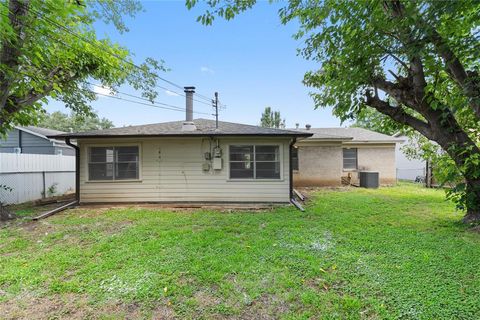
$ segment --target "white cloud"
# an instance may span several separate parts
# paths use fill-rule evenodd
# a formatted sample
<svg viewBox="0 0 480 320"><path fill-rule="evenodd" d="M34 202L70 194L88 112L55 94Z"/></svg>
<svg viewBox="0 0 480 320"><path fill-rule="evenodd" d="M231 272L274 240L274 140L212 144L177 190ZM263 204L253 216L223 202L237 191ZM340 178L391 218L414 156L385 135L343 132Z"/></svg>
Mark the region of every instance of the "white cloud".
<svg viewBox="0 0 480 320"><path fill-rule="evenodd" d="M206 73L213 74L215 73L214 70L208 67L204 66L203 65L200 69L200 71Z"/></svg>
<svg viewBox="0 0 480 320"><path fill-rule="evenodd" d="M103 86L95 85L93 86L93 90L96 94L103 95L114 95L111 88L107 86Z"/></svg>
<svg viewBox="0 0 480 320"><path fill-rule="evenodd" d="M178 96L180 95L175 92L169 90L165 90L165 94L167 94L169 96Z"/></svg>

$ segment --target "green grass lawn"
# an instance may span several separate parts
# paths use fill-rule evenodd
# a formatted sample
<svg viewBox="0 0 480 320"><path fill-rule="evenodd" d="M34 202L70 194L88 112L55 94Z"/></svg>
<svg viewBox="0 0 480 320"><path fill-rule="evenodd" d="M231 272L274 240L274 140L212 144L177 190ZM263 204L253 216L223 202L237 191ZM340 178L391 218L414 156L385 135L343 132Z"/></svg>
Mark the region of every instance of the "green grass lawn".
<svg viewBox="0 0 480 320"><path fill-rule="evenodd" d="M316 193L303 213L289 207L262 212L162 211L142 208L86 209L69 210L38 222L14 222L0 229L0 318L151 318L220 318L263 319L274 318L297 319L376 319L393 318L416 319L480 319L480 235L458 223L462 214L455 213L453 205L445 201L443 191L424 189L407 183L395 187L376 190L356 189L322 190Z"/></svg>

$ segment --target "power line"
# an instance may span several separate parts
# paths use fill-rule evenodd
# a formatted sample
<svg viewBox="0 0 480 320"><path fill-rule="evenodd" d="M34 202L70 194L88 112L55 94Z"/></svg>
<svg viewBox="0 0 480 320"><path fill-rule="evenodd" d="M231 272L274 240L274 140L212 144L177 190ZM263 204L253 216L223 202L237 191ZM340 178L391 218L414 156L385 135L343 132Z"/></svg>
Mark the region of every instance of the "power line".
<svg viewBox="0 0 480 320"><path fill-rule="evenodd" d="M152 101L146 98L127 93L116 90L113 90L117 93L127 96L146 101L150 103L149 105L157 104L169 107L178 109L178 111L180 111L185 112L185 108L172 105L161 102L156 101L154 100ZM203 112L198 112L194 111L194 113L199 114L207 115L211 115L211 114ZM98 87L102 87L101 86L88 82L85 83ZM111 95L107 95L99 93L92 91L96 94L99 94L105 96L113 96Z"/></svg>
<svg viewBox="0 0 480 320"><path fill-rule="evenodd" d="M60 28L64 30L78 39L87 43L91 45L124 62L142 71L146 71L144 69L137 65L123 58L92 41L84 37L73 31L69 28L49 18L42 15L42 13L32 8L28 8L33 12L41 19L54 25L58 28ZM185 89L182 86L164 78L154 73L148 72L153 76L181 90ZM210 102L211 104L212 99L196 92L197 96ZM1 3L5 6L7 5Z"/></svg>
<svg viewBox="0 0 480 320"><path fill-rule="evenodd" d="M133 66L139 70L144 71L144 69L125 59L109 51L95 43L79 35L68 28L44 16L36 10L29 8L32 12L36 13L37 17L38 17L51 24L66 31L66 32L83 41L128 64ZM210 102L209 103L195 99L193 100L200 103L205 104L209 106L213 106L213 100L207 97L197 93L197 97L198 96ZM178 88L183 89L183 87L161 77L155 74L150 72L150 74L157 78L170 84ZM24 25L27 27L37 32L40 32L44 35L55 41L58 41L58 39L54 39L51 35L47 34L28 25ZM165 87L156 84L157 87L174 93L177 95L185 97L185 94L179 93L175 91ZM118 93L122 94L146 101L151 102L151 101L145 98L121 92L117 90ZM62 41L60 42L74 50L79 50ZM160 104L167 106L178 108L178 107L155 101L155 103ZM117 67L112 65L108 65L113 68L114 68L123 72L124 71ZM202 112L194 112L200 114L210 115L210 114ZM6 6L3 2L2 5ZM104 96L113 97L108 95ZM143 103L141 104L148 105ZM225 105L221 105L222 107ZM124 100L128 101L127 99Z"/></svg>
<svg viewBox="0 0 480 320"><path fill-rule="evenodd" d="M182 113L187 112L185 108L177 106L156 101L153 102L145 98L122 92L116 91L118 93L146 101L150 102L148 103L143 102L122 98L122 97L105 94L97 92L87 89L81 88L80 90L87 91L94 94L128 102L146 106L158 108L168 110L182 112ZM22 75L33 78L38 78L38 76L25 73L21 71L17 71ZM202 112L198 112L194 111L195 114L212 115L208 113ZM92 85L97 87L101 87L101 86L85 81L86 84Z"/></svg>
<svg viewBox="0 0 480 320"><path fill-rule="evenodd" d="M116 92L139 99L151 102L150 100L145 98L122 92L115 90ZM51 40L58 41L58 39L56 39L45 33L30 26L27 25L25 26L35 31L40 32L47 37L49 37ZM161 86L158 86L158 87L169 91L181 96L185 97L185 94L182 94L165 87ZM64 42L60 42L62 43L70 48L74 50L78 50L75 48L68 44ZM158 101L154 101L154 103L155 103L167 106L172 106ZM194 99L196 101L210 106L212 105L206 102ZM198 114L210 115L209 113L201 112L194 112ZM99 87L98 85L89 82L87 81L83 81L86 83ZM111 65L109 65L110 67L115 68L118 70L122 71L124 70L121 70L115 66ZM30 75L20 72L21 73L27 76L32 77L32 75ZM179 107L174 106L172 107L181 108ZM0 14L0 15L4 15L5 16L4 14ZM185 111L185 109L182 110Z"/></svg>
<svg viewBox="0 0 480 320"><path fill-rule="evenodd" d="M89 90L86 90L98 95L115 99L137 104L152 107L163 109L180 112L185 112L185 109L180 109L180 107L172 106L172 108L167 107L163 106L159 106L154 104L141 102L116 96L105 94L100 93ZM195 112L193 113L209 115L211 114L200 112Z"/></svg>

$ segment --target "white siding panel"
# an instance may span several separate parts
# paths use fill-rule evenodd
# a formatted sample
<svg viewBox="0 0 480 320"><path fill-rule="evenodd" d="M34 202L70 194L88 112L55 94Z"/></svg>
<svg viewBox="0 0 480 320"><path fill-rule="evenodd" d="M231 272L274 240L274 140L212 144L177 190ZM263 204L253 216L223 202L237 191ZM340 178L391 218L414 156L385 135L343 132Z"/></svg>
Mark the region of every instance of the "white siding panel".
<svg viewBox="0 0 480 320"><path fill-rule="evenodd" d="M220 146L223 152L223 170L203 172L204 154L216 145L207 138L197 138L151 139L127 139L97 140L92 141L80 140L79 144L81 148L81 183L80 192L81 202L191 202L289 202L289 138L219 138ZM88 181L87 162L88 145L102 145L129 144L140 144L141 156L140 181L124 182L100 182ZM229 179L228 150L229 144L271 144L280 145L282 165L282 175L280 180L258 180L242 181Z"/></svg>
<svg viewBox="0 0 480 320"><path fill-rule="evenodd" d="M0 153L0 173L27 172L57 171L75 171L75 157L56 155L32 154L22 154Z"/></svg>
<svg viewBox="0 0 480 320"><path fill-rule="evenodd" d="M58 155L26 154L0 153L0 185L5 185L13 190L6 190L0 189L0 202L8 204L13 204L36 200L46 197L63 194L74 191L75 183L75 157Z"/></svg>

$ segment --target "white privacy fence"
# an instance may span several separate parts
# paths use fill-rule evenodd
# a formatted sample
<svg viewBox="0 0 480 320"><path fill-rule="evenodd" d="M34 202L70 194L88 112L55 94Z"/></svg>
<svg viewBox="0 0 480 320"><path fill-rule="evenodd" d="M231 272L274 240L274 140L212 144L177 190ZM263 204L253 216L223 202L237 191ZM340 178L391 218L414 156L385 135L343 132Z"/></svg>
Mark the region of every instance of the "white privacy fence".
<svg viewBox="0 0 480 320"><path fill-rule="evenodd" d="M404 180L415 181L421 179L421 180L416 182L424 181L426 176L426 172L425 167L420 167L416 168L397 168L397 180Z"/></svg>
<svg viewBox="0 0 480 320"><path fill-rule="evenodd" d="M6 186L9 190L0 189L0 202L7 204L13 204L36 200L49 197L61 195L75 191L75 156L30 154L20 154L0 153L0 185Z"/></svg>

